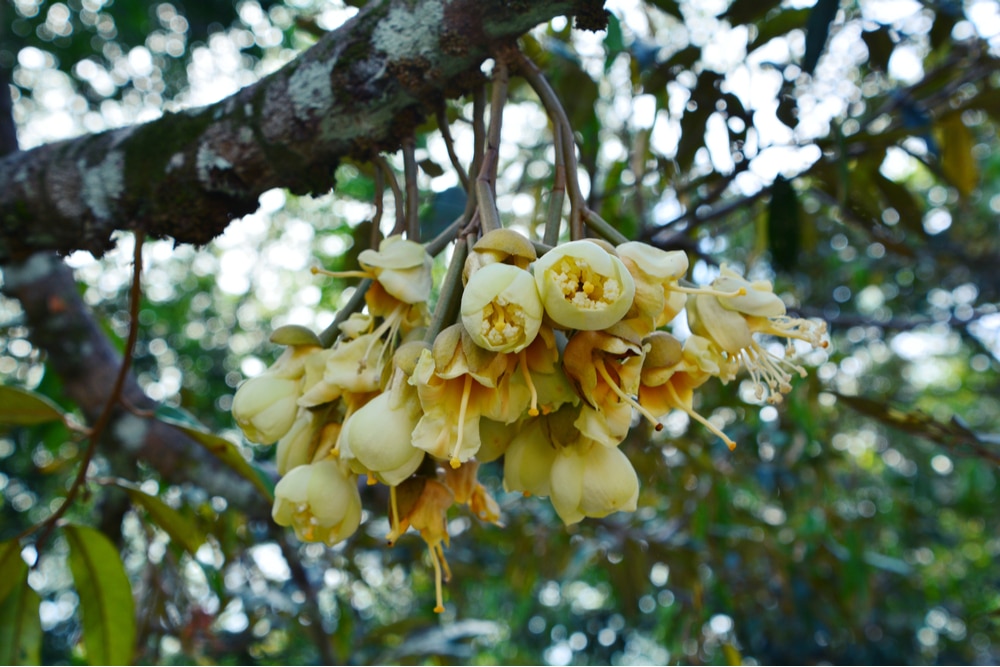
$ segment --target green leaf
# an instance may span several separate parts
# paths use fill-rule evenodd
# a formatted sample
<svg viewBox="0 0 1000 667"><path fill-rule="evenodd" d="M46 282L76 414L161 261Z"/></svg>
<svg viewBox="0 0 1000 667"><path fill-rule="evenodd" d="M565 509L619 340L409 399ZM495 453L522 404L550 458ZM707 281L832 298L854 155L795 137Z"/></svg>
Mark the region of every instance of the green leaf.
<svg viewBox="0 0 1000 667"><path fill-rule="evenodd" d="M0 543L0 602L2 602L15 587L15 585L26 577L27 566L20 556L21 548L17 540L11 540Z"/></svg>
<svg viewBox="0 0 1000 667"><path fill-rule="evenodd" d="M606 52L605 65L605 72L609 71L618 54L624 51L624 40L619 19L613 14L609 14L607 32L604 43Z"/></svg>
<svg viewBox="0 0 1000 667"><path fill-rule="evenodd" d="M802 65L802 69L805 73L812 74L825 47L829 35L830 27L837 14L839 7L839 0L817 0L809 16L806 28L806 46Z"/></svg>
<svg viewBox="0 0 1000 667"><path fill-rule="evenodd" d="M193 416L181 409L161 405L156 409L155 418L183 432L201 445L225 464L256 486L269 501L273 503L273 484L259 470L244 459L236 445L230 441L207 431Z"/></svg>
<svg viewBox="0 0 1000 667"><path fill-rule="evenodd" d="M960 114L953 114L944 118L938 123L939 139L941 146L941 165L945 176L959 191L963 197L969 197L975 189L979 179L977 164L973 152L975 140L970 130L964 123Z"/></svg>
<svg viewBox="0 0 1000 667"><path fill-rule="evenodd" d="M790 271L795 269L800 254L801 222L799 203L795 189L790 181L779 175L772 184L770 201L768 211L768 239L772 260L776 268L783 271Z"/></svg>
<svg viewBox="0 0 1000 667"><path fill-rule="evenodd" d="M144 508L153 522L165 531L173 542L181 547L193 556L205 541L205 536L192 521L154 495L147 494L135 485L123 480L117 480L109 484L125 491L129 496L132 502Z"/></svg>
<svg viewBox="0 0 1000 667"><path fill-rule="evenodd" d="M31 425L64 420L65 414L63 410L48 398L40 394L20 388L4 385L0 385L0 424L4 423L18 425Z"/></svg>
<svg viewBox="0 0 1000 667"><path fill-rule="evenodd" d="M28 569L24 567L17 579L4 580L13 594L9 595L0 606L0 665L24 665L41 664L41 655L42 633L39 614L40 598L30 587L27 582Z"/></svg>
<svg viewBox="0 0 1000 667"><path fill-rule="evenodd" d="M133 658L136 629L131 586L117 549L107 537L93 528L70 525L63 529L70 548L69 563L79 596L84 644L88 663L92 665L130 664Z"/></svg>

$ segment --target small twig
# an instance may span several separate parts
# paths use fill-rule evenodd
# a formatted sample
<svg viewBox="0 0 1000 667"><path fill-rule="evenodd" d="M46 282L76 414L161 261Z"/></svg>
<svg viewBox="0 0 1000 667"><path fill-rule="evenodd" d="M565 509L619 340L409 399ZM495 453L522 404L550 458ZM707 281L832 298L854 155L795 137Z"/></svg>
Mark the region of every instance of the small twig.
<svg viewBox="0 0 1000 667"><path fill-rule="evenodd" d="M462 166L455 150L454 143L447 120L446 110L443 104L437 109L437 121L451 162L464 190L468 193L470 189L470 182L469 175Z"/></svg>
<svg viewBox="0 0 1000 667"><path fill-rule="evenodd" d="M339 336L340 332L339 326L347 320L351 314L355 312L363 305L366 293L373 281L369 278L365 278L360 281L352 295L345 306L338 311L333 321L318 337L324 348L330 348Z"/></svg>
<svg viewBox="0 0 1000 667"><path fill-rule="evenodd" d="M542 242L549 246L555 246L558 241L562 217L562 211L565 198L566 184L566 170L563 149L562 132L554 132L553 138L555 157L554 167L555 171L554 183L550 197L545 228Z"/></svg>
<svg viewBox="0 0 1000 667"><path fill-rule="evenodd" d="M385 179L383 172L380 168L376 167L374 177L374 182L375 190L374 197L375 213L371 222L372 226L370 240L370 248L377 250L379 245L381 236L380 227L384 209L384 201Z"/></svg>
<svg viewBox="0 0 1000 667"><path fill-rule="evenodd" d="M424 244L424 248L427 253L432 256L436 256L450 243L454 240L465 225L467 221L466 215L462 214L451 223L440 233L430 241Z"/></svg>
<svg viewBox="0 0 1000 667"><path fill-rule="evenodd" d="M458 299L462 292L462 274L471 243L471 236L469 241L459 240L456 244L448 270L442 282L436 307L430 324L424 338L425 342L432 344L439 333L448 326L454 317L458 304Z"/></svg>
<svg viewBox="0 0 1000 667"><path fill-rule="evenodd" d="M558 97L540 71L522 52L513 49L512 54L519 67L518 72L529 84L538 96L554 125L554 132L561 134L562 151L566 167L566 182L569 187L571 209L570 214L570 226L571 238L575 240L583 237L583 214L585 203L579 184L579 175L574 135L568 117Z"/></svg>
<svg viewBox="0 0 1000 667"><path fill-rule="evenodd" d="M482 164L484 156L486 140L486 129L484 119L486 104L486 95L485 86L476 89L473 101L473 157L469 172L471 174L478 174Z"/></svg>
<svg viewBox="0 0 1000 667"><path fill-rule="evenodd" d="M406 223L404 201L403 194L393 171L386 160L380 155L376 154L372 159L377 168L381 169L392 192L395 204L395 225L390 235L395 235L402 234L406 228Z"/></svg>
<svg viewBox="0 0 1000 667"><path fill-rule="evenodd" d="M628 242L629 239L606 221L598 214L589 208L583 209L583 218L589 228L596 232L602 237L614 245L617 245Z"/></svg>
<svg viewBox="0 0 1000 667"><path fill-rule="evenodd" d="M407 237L410 241L419 242L420 238L418 190L417 175L417 166L415 156L415 139L411 136L403 140L402 149L404 161L404 179L406 191L405 212Z"/></svg>
<svg viewBox="0 0 1000 667"><path fill-rule="evenodd" d="M490 118L485 155L476 182L476 192L481 222L481 227L484 234L502 227L495 199L495 184L502 123L503 109L506 103L509 78L508 68L501 58L497 57L494 65L490 114Z"/></svg>
<svg viewBox="0 0 1000 667"><path fill-rule="evenodd" d="M55 526L73 503L85 483L87 471L96 451L97 445L110 420L115 408L119 402L132 360L139 329L139 309L141 301L142 248L145 237L144 231L135 231L134 238L133 278L130 293L129 316L129 330L121 364L111 391L102 411L89 433L89 442L76 475L61 505L48 517L42 522L29 527L14 539L18 540L27 537L38 530L42 531L35 545L36 553L40 554Z"/></svg>

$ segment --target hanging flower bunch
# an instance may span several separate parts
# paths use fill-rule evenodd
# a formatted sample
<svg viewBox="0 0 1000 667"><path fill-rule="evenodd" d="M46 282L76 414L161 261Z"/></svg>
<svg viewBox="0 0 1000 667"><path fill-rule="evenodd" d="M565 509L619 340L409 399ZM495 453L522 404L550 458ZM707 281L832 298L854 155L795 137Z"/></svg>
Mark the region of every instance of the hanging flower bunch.
<svg viewBox="0 0 1000 667"><path fill-rule="evenodd" d="M825 323L789 317L769 282L750 282L726 265L710 285L698 288L686 283L688 255L625 240L579 202L578 187L571 181L571 241L545 245L500 226L492 191L500 113L492 113L488 148L475 186L476 208L456 229L452 265L441 286L433 319L426 307L432 296L431 255L413 236L392 235L359 255L360 271L349 274L365 277L364 310L339 317L332 345L300 327L282 327L271 338L288 348L264 374L246 381L237 391L231 412L249 441L277 445L278 482L272 518L281 525L291 526L301 540L336 544L355 532L363 519L359 479L389 487L390 545L412 528L425 539L437 586L436 611L443 611L442 582L450 576L443 549L448 545L447 514L454 505L465 505L479 520L500 523L499 505L477 478L479 464L502 460L504 490L549 498L556 513L566 524L636 509L640 482L621 446L637 414L655 425L672 410L683 411L733 448L736 443L694 409L694 390L714 377L727 383L746 370L759 398L776 404L805 370L784 356L774 356L757 338L764 334L826 347ZM692 334L683 342L666 329L685 310ZM505 77L494 82L494 112L502 105ZM582 238L580 221L588 221L605 239ZM539 90L537 75L523 65L526 76Z"/></svg>

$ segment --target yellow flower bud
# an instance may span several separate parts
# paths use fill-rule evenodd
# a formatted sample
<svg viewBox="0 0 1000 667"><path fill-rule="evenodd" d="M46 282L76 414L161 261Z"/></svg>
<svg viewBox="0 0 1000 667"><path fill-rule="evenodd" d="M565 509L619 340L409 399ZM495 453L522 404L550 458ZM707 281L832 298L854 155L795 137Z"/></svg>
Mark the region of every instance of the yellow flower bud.
<svg viewBox="0 0 1000 667"><path fill-rule="evenodd" d="M297 536L304 541L323 542L331 546L347 538L355 532L361 522L361 501L355 476L348 473L343 463L332 458L314 463L300 466L293 469L279 481L275 488L275 501L272 512L273 520L280 525L293 527Z"/></svg>
<svg viewBox="0 0 1000 667"><path fill-rule="evenodd" d="M467 283L470 278L475 272L484 267L496 263L502 263L525 269L537 258L537 254L531 242L521 234L510 229L501 228L488 232L476 243L468 257L463 268L463 283Z"/></svg>
<svg viewBox="0 0 1000 667"><path fill-rule="evenodd" d="M421 245L396 235L383 239L378 251L367 249L358 254L358 262L366 271L370 272L389 294L405 303L414 304L426 302L430 296L432 284L431 268L432 260Z"/></svg>
<svg viewBox="0 0 1000 667"><path fill-rule="evenodd" d="M310 462L314 453L314 446L316 439L316 426L314 413L300 408L298 415L291 428L277 443L276 460L276 465L279 475L284 475L292 469Z"/></svg>
<svg viewBox="0 0 1000 667"><path fill-rule="evenodd" d="M636 511L639 488L638 477L626 455L618 447L607 447L595 442L584 440L577 445L559 449L552 465L550 478L551 500L557 513L567 526L576 523L585 517L600 518L617 511Z"/></svg>
<svg viewBox="0 0 1000 667"><path fill-rule="evenodd" d="M587 241L575 241L555 247L534 263L534 276L545 311L556 324L569 329L598 330L607 328L619 321L631 307L635 293L635 283L621 260L594 243Z"/></svg>
<svg viewBox="0 0 1000 667"><path fill-rule="evenodd" d="M510 353L524 349L534 340L542 323L543 309L535 283L530 273L514 266L499 263L485 266L471 276L462 297L461 312L463 325L476 344L490 351Z"/></svg>
<svg viewBox="0 0 1000 667"><path fill-rule="evenodd" d="M556 450L544 427L545 419L536 419L529 421L511 443L505 455L503 485L507 492L519 491L527 495L548 496L550 492L550 474L556 455Z"/></svg>
<svg viewBox="0 0 1000 667"><path fill-rule="evenodd" d="M285 435L291 428L295 420L298 408L296 402L299 396L301 381L297 379L283 379L270 373L266 373L246 381L239 387L234 397L231 411L236 422L248 440L262 444L273 444Z"/></svg>
<svg viewBox="0 0 1000 667"><path fill-rule="evenodd" d="M406 401L397 406L390 406L390 393L384 391L350 416L344 425L340 441L342 458L354 458L380 481L390 486L396 486L415 472L423 460L425 452L413 446L411 436L421 415L415 394L412 402Z"/></svg>

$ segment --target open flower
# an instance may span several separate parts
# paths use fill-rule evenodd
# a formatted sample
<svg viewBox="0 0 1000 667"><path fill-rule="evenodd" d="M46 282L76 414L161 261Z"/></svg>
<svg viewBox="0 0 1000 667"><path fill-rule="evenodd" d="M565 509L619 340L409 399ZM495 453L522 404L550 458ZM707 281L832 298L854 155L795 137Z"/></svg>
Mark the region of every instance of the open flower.
<svg viewBox="0 0 1000 667"><path fill-rule="evenodd" d="M576 426L584 435L610 447L615 447L625 438L631 425L633 409L637 410L660 428L656 420L633 397L638 391L643 352L640 340L628 327L620 325L611 332L595 331L580 331L572 336L564 351L564 366L566 374L583 400Z"/></svg>
<svg viewBox="0 0 1000 667"><path fill-rule="evenodd" d="M643 344L646 354L642 370L639 391L639 403L658 419L674 409L679 409L721 438L732 450L737 445L727 435L694 409L694 390L713 376L728 380L735 372L733 360L722 355L712 342L698 335L691 335L682 346L676 338L666 332L658 331L643 339Z"/></svg>
<svg viewBox="0 0 1000 667"><path fill-rule="evenodd" d="M370 249L362 251L358 256L358 262L389 294L405 303L412 304L424 303L429 299L432 285L432 259L420 244L395 235L387 238L382 241L377 251Z"/></svg>
<svg viewBox="0 0 1000 667"><path fill-rule="evenodd" d="M689 264L688 256L682 251L667 251L639 242L627 242L616 247L616 252L635 281L636 287L635 299L627 319L638 319L637 327L641 333L648 333L668 323L684 308L688 296L678 288L678 281L686 274Z"/></svg>
<svg viewBox="0 0 1000 667"><path fill-rule="evenodd" d="M297 536L303 541L322 542L331 546L347 538L355 532L361 522L361 501L357 486L357 478L348 471L342 462L332 459L326 459L315 463L299 466L293 469L279 481L275 488L275 499L272 516L276 523L283 526L292 526Z"/></svg>
<svg viewBox="0 0 1000 667"><path fill-rule="evenodd" d="M775 356L753 338L755 332L806 341L816 347L826 347L826 323L784 316L785 307L766 281L748 282L734 272L723 266L723 274L710 286L720 294L700 293L687 304L689 324L692 332L709 339L730 358L747 369L756 388L756 397L772 403L780 403L783 394L791 390L792 374L806 375L805 369L785 358L793 352L789 344L785 357Z"/></svg>
<svg viewBox="0 0 1000 667"><path fill-rule="evenodd" d="M528 271L507 264L495 263L483 267L471 275L462 297L461 308L462 321L468 333L479 346L495 352L519 352L533 341L542 323L543 309L534 280Z"/></svg>
<svg viewBox="0 0 1000 667"><path fill-rule="evenodd" d="M515 422L528 406L529 396L526 387L511 382L512 371L517 357L487 351L474 344L460 323L442 331L435 340L433 350L423 350L409 381L417 390L423 414L413 433L413 444L439 459L448 460L453 468L475 456L481 444L479 422L482 417L505 423Z"/></svg>
<svg viewBox="0 0 1000 667"><path fill-rule="evenodd" d="M597 244L584 240L558 245L534 263L534 276L545 311L556 324L565 328L583 330L598 330L607 328L619 321L631 307L635 293L635 283L622 261Z"/></svg>

